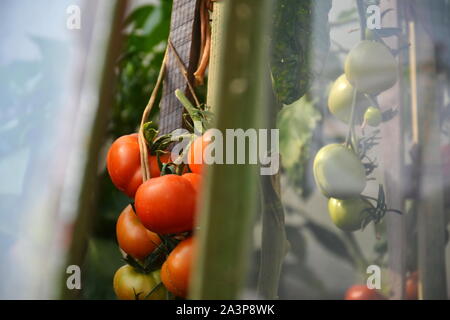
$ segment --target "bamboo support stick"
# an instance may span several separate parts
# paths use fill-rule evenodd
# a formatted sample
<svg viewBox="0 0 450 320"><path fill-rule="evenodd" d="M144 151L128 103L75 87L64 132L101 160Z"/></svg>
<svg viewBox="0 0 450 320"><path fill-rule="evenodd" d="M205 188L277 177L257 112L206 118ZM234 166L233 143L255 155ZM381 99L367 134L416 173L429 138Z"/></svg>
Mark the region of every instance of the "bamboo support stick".
<svg viewBox="0 0 450 320"><path fill-rule="evenodd" d="M258 176L257 165L233 165L212 165L207 169L205 184L197 234L198 240L198 247L190 290L190 299L235 299L241 297L247 269L250 261L250 253L253 225L257 206ZM268 24L270 0L237 0L233 1L223 1L223 25L219 27L222 33L222 43L220 47L220 64L217 68L217 73L209 84L216 87L212 93L217 121L217 129L224 133L226 129L241 128L245 130L249 128L260 128L263 122L261 110L265 109L265 100L263 96L264 63L267 59L267 44L263 37Z"/></svg>
<svg viewBox="0 0 450 320"><path fill-rule="evenodd" d="M397 73L398 77L398 82L394 87L384 92L378 97L381 110L387 110L397 105L399 111L398 115L389 121L383 124L381 128L382 134L382 138L380 146L382 154L381 161L384 172L384 182L386 193L386 201L388 207L404 212L404 141L403 115L404 105L403 101L404 87L403 76L402 55L399 54L398 62L399 66ZM391 213L386 216L387 227L388 249L389 278L391 299L404 299L405 293L406 251L407 246L406 241L406 229L405 216ZM383 27L401 27L402 15L402 5L405 3L401 0L397 0L391 2L385 1L381 2L380 6L382 11L393 9L383 17ZM391 48L396 49L400 46L398 38L387 38L385 41Z"/></svg>
<svg viewBox="0 0 450 320"><path fill-rule="evenodd" d="M411 79L411 89L416 88L416 93L414 93L411 107L413 115L413 126L418 146L418 159L417 164L420 170L418 195L417 199L418 205L418 255L419 277L419 299L447 299L445 260L445 215L443 207L443 186L440 151L440 134L438 96L437 74L434 47L433 41L420 24L413 20L418 18L411 14L409 24L411 39L410 53ZM418 3L414 10L419 11L424 9Z"/></svg>
<svg viewBox="0 0 450 320"><path fill-rule="evenodd" d="M214 79L217 79L218 71L221 61L223 33L224 14L224 1L216 1L212 2L213 6L213 11L211 15L212 20L211 23L211 45L210 60L208 72L208 80L207 105L211 107L214 112L216 104L217 83L219 83Z"/></svg>

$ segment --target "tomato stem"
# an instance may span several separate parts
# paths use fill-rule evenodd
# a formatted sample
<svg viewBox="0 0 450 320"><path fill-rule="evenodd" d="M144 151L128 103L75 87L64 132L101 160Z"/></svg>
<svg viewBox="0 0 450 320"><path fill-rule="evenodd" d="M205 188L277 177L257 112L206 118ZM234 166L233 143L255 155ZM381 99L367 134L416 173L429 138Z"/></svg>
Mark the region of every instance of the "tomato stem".
<svg viewBox="0 0 450 320"><path fill-rule="evenodd" d="M366 36L364 35L366 35L365 31L367 26L366 25L366 13L365 15L366 9L363 0L356 0L357 7L359 19L360 27L360 34L361 40L365 40Z"/></svg>
<svg viewBox="0 0 450 320"><path fill-rule="evenodd" d="M354 130L355 117L356 111L355 113L356 103L357 91L355 87L353 90L353 94L351 110L350 116L349 129L347 133L347 136L345 141L345 145L348 147L352 145L352 140L352 135L355 135ZM355 145L353 145L353 147L355 150L356 151L357 146Z"/></svg>
<svg viewBox="0 0 450 320"><path fill-rule="evenodd" d="M192 105L192 104L183 92L179 89L175 90L175 95L180 102L184 107L188 113L191 118L193 122L194 129L194 133L198 134L202 134L203 132L203 123L202 118L198 112L198 106L197 108Z"/></svg>
<svg viewBox="0 0 450 320"><path fill-rule="evenodd" d="M167 162L169 163L165 163L162 165L161 172L160 176L163 176L169 174L176 174L177 166L177 165L172 162Z"/></svg>
<svg viewBox="0 0 450 320"><path fill-rule="evenodd" d="M148 298L157 290L162 287L162 282L159 282L158 284L153 287L150 291L144 298L145 301Z"/></svg>
<svg viewBox="0 0 450 320"><path fill-rule="evenodd" d="M374 107L380 109L379 106L379 105L376 99L374 99L371 95L367 94L364 94L364 95L372 105Z"/></svg>

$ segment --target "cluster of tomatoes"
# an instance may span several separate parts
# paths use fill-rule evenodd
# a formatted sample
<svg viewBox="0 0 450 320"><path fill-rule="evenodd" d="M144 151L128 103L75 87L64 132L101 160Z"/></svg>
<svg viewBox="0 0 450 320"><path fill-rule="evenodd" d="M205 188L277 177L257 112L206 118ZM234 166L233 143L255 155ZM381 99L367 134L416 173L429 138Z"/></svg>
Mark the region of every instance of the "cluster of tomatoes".
<svg viewBox="0 0 450 320"><path fill-rule="evenodd" d="M368 171L362 162L363 153L359 148L358 138L355 133L354 127L359 124L363 130L365 126L378 127L382 121L382 114L376 102L376 96L382 92L392 87L397 81L397 62L391 51L385 44L374 37L372 33L366 31L367 39L361 41L351 49L345 60L344 74L338 77L332 85L329 93L328 104L330 113L343 122L350 126L345 144L329 144L319 150L314 160L313 169L315 181L319 189L328 199L328 210L332 221L339 228L348 232L359 230L372 220L376 221L374 215L379 211L377 198L377 209L367 198L361 194L366 187ZM372 300L387 299L381 293L364 285L356 285L349 288L345 298L349 300ZM418 290L409 288L409 299L413 296L412 292ZM417 284L417 278L408 281L408 285L413 282Z"/></svg>
<svg viewBox="0 0 450 320"><path fill-rule="evenodd" d="M185 298L188 292L191 266L195 242L193 232L197 203L200 191L202 176L202 161L177 168L182 170L173 170L174 164L169 153L149 155L148 164L151 178L144 182L142 177L139 142L137 133L120 137L114 141L109 150L107 157L107 170L114 185L134 201L122 211L117 221L116 230L118 243L124 254L127 264L118 269L113 279L114 291L119 299L167 299L170 295L167 291L177 297ZM188 159L194 158L194 152L203 152L203 138L199 137L192 143L188 153Z"/></svg>
<svg viewBox="0 0 450 320"><path fill-rule="evenodd" d="M382 122L382 114L378 106L372 104L376 101L375 96L393 86L397 80L397 63L389 48L379 41L371 40L363 40L348 52L345 62L345 72L333 84L329 92L328 105L330 112L339 119L350 125L348 139L345 144L329 144L320 149L314 160L313 170L316 183L321 192L328 198L328 206L330 217L336 226L346 231L355 231L361 228L367 219L369 212L375 208L361 193L366 188L366 169L358 152L358 139L354 135L353 126L359 124L363 127L367 125L375 127Z"/></svg>
<svg viewBox="0 0 450 320"><path fill-rule="evenodd" d="M345 300L387 300L386 296L376 289L371 289L365 285L355 285L350 287L347 291L345 296ZM406 279L405 288L405 296L406 300L418 300L418 271L409 274Z"/></svg>

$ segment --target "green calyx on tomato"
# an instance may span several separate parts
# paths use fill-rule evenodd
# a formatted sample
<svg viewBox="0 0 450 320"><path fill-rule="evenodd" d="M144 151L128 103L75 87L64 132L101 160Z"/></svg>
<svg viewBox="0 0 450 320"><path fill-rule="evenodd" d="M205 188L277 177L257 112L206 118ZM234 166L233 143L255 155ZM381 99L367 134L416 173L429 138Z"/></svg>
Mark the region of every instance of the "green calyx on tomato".
<svg viewBox="0 0 450 320"><path fill-rule="evenodd" d="M316 184L322 193L327 197L342 199L353 198L359 196L366 186L366 177L364 167L359 158L353 151L341 144L329 144L320 149L314 160L313 167L313 171Z"/></svg>
<svg viewBox="0 0 450 320"><path fill-rule="evenodd" d="M349 82L344 74L343 74L337 78L333 84L329 92L328 101L328 107L330 112L340 120L348 124L350 120L351 109L352 105L353 93L354 88ZM356 116L355 118L358 123L362 123L362 115L364 111L369 105L369 103L362 94L358 94L356 100Z"/></svg>
<svg viewBox="0 0 450 320"><path fill-rule="evenodd" d="M115 272L113 282L114 291L119 300L163 300L166 296L166 290L161 281L160 270L157 270L147 274L138 272L131 265L124 265Z"/></svg>
<svg viewBox="0 0 450 320"><path fill-rule="evenodd" d="M369 107L364 114L364 122L366 123L370 126L375 127L379 126L382 121L382 115L380 109L379 109L375 107Z"/></svg>
<svg viewBox="0 0 450 320"><path fill-rule="evenodd" d="M390 88L397 82L397 63L394 57L388 48L384 45L375 41L364 40L351 49L345 61L345 73L348 80L359 92L370 94L377 94Z"/></svg>
<svg viewBox="0 0 450 320"><path fill-rule="evenodd" d="M355 198L347 199L342 199L330 198L328 201L328 209L330 217L334 224L342 230L350 232L358 230L362 228L364 222L368 216L367 208L368 209L374 208L373 207L370 202L360 197Z"/></svg>

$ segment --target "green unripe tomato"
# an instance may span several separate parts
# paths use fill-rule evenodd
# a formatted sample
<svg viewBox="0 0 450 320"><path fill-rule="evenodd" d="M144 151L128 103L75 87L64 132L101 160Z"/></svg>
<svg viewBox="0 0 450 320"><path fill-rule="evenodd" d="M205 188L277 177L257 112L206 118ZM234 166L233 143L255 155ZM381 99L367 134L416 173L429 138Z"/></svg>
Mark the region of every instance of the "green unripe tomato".
<svg viewBox="0 0 450 320"><path fill-rule="evenodd" d="M333 84L330 90L328 98L328 107L331 113L339 119L345 123L349 123L351 112L353 93L354 88L348 81L344 73L337 78ZM365 110L369 106L369 102L361 94L357 94L356 107L357 116L356 117L358 123L361 123L362 114L361 110Z"/></svg>
<svg viewBox="0 0 450 320"><path fill-rule="evenodd" d="M377 94L390 88L397 82L397 63L394 57L386 46L378 42L366 40L364 40L351 49L345 61L345 73L348 80L359 92L370 94Z"/></svg>
<svg viewBox="0 0 450 320"><path fill-rule="evenodd" d="M367 124L373 127L377 127L381 122L382 120L382 116L381 111L377 108L373 107L369 107L366 111L364 115L364 119Z"/></svg>
<svg viewBox="0 0 450 320"><path fill-rule="evenodd" d="M137 271L130 265L124 265L115 272L113 282L114 291L119 300L135 300L137 295L139 300L163 300L166 296L166 291L165 287L161 285L160 270L157 270L147 274L141 273ZM152 291L158 284L160 286L152 292Z"/></svg>
<svg viewBox="0 0 450 320"><path fill-rule="evenodd" d="M336 226L345 231L349 231L350 232L355 231L361 228L363 221L369 214L363 210L373 207L372 206L369 201L365 200L360 197L355 198L347 199L342 199L330 198L328 202L328 209L331 219Z"/></svg>
<svg viewBox="0 0 450 320"><path fill-rule="evenodd" d="M313 171L316 184L322 193L327 197L332 197L342 199L357 197L364 189L366 185L366 179L365 170L358 156L350 149L340 144L329 144L320 149L314 160L313 167Z"/></svg>

